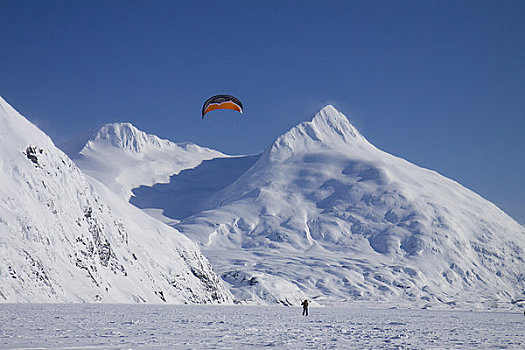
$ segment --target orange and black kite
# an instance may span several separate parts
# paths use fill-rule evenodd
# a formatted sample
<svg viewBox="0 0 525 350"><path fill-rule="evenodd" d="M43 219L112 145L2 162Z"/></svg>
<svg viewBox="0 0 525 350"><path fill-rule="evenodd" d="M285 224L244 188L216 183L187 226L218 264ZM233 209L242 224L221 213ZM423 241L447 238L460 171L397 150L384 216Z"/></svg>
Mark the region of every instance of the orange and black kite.
<svg viewBox="0 0 525 350"><path fill-rule="evenodd" d="M202 120L205 114L211 111L219 109L228 109L237 111L241 113L243 112L243 108L242 103L238 99L233 96L229 95L217 95L209 98L204 104L202 110Z"/></svg>

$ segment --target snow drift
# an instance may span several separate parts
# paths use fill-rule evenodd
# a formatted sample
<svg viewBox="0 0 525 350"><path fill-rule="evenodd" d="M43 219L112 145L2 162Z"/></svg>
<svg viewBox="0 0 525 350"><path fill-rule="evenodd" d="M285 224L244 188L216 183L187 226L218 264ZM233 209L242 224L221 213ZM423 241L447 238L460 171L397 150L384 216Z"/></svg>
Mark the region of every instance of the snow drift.
<svg viewBox="0 0 525 350"><path fill-rule="evenodd" d="M231 296L195 244L175 230L153 219L117 196L97 181L88 179L66 155L56 147L48 137L0 98L0 218L0 302L89 302L216 303L231 302Z"/></svg>

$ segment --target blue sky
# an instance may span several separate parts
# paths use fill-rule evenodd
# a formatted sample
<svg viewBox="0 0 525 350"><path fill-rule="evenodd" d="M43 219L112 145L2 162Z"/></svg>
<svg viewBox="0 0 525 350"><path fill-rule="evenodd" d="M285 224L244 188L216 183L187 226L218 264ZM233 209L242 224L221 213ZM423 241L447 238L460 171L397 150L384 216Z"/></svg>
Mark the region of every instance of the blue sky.
<svg viewBox="0 0 525 350"><path fill-rule="evenodd" d="M143 130L177 142L189 141L231 154L258 153L289 128L311 117L320 107L330 103L347 115L350 121L377 147L421 166L435 170L457 181L495 203L519 221L525 222L525 1L131 1L18 1L0 0L0 95L52 137L57 145L89 128L97 128L108 122L128 121ZM231 111L218 111L202 122L200 115L202 104L210 95L231 93L243 101L246 112L241 116Z"/></svg>

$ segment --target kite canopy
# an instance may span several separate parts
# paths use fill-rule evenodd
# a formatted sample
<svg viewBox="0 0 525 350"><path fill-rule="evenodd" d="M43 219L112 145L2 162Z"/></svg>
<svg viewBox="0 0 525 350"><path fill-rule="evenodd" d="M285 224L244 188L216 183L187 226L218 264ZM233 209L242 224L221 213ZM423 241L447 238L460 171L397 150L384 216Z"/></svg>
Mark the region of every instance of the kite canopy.
<svg viewBox="0 0 525 350"><path fill-rule="evenodd" d="M243 112L243 108L242 103L238 99L233 96L229 95L217 95L209 98L204 104L202 110L202 117L203 119L205 114L211 111L219 109L228 109L237 111L241 113Z"/></svg>

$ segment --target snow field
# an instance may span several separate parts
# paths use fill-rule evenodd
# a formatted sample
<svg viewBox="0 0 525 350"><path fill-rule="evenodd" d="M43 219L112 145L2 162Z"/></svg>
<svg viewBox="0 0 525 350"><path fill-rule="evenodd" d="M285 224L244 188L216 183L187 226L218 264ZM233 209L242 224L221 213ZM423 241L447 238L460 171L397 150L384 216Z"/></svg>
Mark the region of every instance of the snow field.
<svg viewBox="0 0 525 350"><path fill-rule="evenodd" d="M301 307L294 307L171 305L61 304L2 304L0 308L0 348L6 349L220 349L272 348L281 349L496 349L523 349L525 342L525 318L522 313L420 310L396 309L377 309L371 304L366 307L333 307L311 308L309 317L301 317Z"/></svg>

